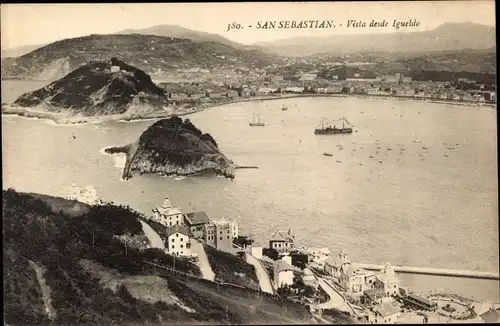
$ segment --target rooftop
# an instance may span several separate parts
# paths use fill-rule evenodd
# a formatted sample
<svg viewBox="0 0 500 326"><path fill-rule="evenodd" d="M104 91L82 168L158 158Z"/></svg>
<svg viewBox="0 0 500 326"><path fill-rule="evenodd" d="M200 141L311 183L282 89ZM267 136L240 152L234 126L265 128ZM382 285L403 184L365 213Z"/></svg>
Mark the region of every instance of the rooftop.
<svg viewBox="0 0 500 326"><path fill-rule="evenodd" d="M188 223L188 225L195 225L209 223L210 221L209 217L208 216L205 212L194 212L186 214L186 218Z"/></svg>
<svg viewBox="0 0 500 326"><path fill-rule="evenodd" d="M291 234L290 228L287 232L283 231L278 231L271 236L270 241L289 241L293 242L294 241L294 237Z"/></svg>
<svg viewBox="0 0 500 326"><path fill-rule="evenodd" d="M274 262L274 267L277 272L285 271L289 270L293 271L292 265L291 267L286 261L282 260L278 260Z"/></svg>
<svg viewBox="0 0 500 326"><path fill-rule="evenodd" d="M383 317L386 317L397 313L401 311L399 307L394 306L393 304L388 302L385 302L378 305L373 308L373 311L379 314Z"/></svg>
<svg viewBox="0 0 500 326"><path fill-rule="evenodd" d="M174 225L172 226L167 228L167 236L169 237L174 234L176 233L180 233L184 235L189 236L189 232L188 232L187 228L181 225Z"/></svg>
<svg viewBox="0 0 500 326"><path fill-rule="evenodd" d="M487 323L496 323L500 322L500 309L496 309L496 310L491 309L486 312L480 315L480 318L484 320Z"/></svg>

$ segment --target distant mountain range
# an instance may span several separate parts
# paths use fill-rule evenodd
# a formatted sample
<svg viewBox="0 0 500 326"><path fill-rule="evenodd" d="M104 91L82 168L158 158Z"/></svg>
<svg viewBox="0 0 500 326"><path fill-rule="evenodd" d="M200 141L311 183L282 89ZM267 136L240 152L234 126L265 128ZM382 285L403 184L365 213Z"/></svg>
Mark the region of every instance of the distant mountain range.
<svg viewBox="0 0 500 326"><path fill-rule="evenodd" d="M168 37L182 38L200 42L217 42L237 49L258 50L264 51L265 49L255 45L246 45L232 41L218 34L214 34L205 32L188 29L177 25L159 25L141 29L127 29L114 34L131 34L154 35Z"/></svg>
<svg viewBox="0 0 500 326"><path fill-rule="evenodd" d="M491 62L496 56L495 27L481 25L470 23L446 23L430 31L405 33L348 35L336 35L324 37L297 37L258 44L249 46L234 42L220 35L197 31L173 25L159 25L144 29L130 29L107 35L93 35L62 40L43 46L28 46L2 51L2 78L18 78L57 79L91 60L100 60L116 57L129 63L150 74L159 69L166 71L171 69L229 67L233 66L260 67L275 63L278 56L301 56L309 59L327 57L351 61L355 58L372 62L385 62L377 67L386 70L396 64L400 67L415 69L455 70L490 73L496 72L496 64ZM446 51L436 60L428 58L437 51ZM14 56L15 52L24 56L14 58L5 58L4 56ZM374 58L382 58L382 60L371 60Z"/></svg>
<svg viewBox="0 0 500 326"><path fill-rule="evenodd" d="M468 49L486 49L496 47L496 32L494 26L488 26L471 23L446 23L430 31L405 33L401 32L382 34L370 34L336 35L321 37L296 37L266 42L257 43L257 45L279 55L296 56L306 56L321 53L340 55L361 52L419 52Z"/></svg>
<svg viewBox="0 0 500 326"><path fill-rule="evenodd" d="M21 57L2 59L2 78L54 79L59 78L82 65L94 60L104 60L115 57L149 73L153 73L156 70L168 71L174 69L191 68L195 67L212 69L221 66L233 66L260 67L267 66L276 59L276 55L269 55L257 50L236 48L213 41L198 41L152 35L130 34L113 34L109 35L95 35L61 40L42 47Z"/></svg>

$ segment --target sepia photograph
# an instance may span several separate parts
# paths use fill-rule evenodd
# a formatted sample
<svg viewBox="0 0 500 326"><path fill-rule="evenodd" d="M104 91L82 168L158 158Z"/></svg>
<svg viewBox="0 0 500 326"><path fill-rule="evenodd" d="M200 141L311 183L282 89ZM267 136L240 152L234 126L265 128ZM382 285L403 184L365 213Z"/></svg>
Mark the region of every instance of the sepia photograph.
<svg viewBox="0 0 500 326"><path fill-rule="evenodd" d="M464 1L236 2L1 4L1 87L4 325L220 325L500 323L500 304L495 1Z"/></svg>

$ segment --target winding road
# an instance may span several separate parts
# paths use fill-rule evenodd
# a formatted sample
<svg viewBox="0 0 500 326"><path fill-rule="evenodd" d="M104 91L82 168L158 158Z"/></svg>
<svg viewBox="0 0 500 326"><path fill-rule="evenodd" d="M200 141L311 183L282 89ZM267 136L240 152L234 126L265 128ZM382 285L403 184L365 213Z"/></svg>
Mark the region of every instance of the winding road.
<svg viewBox="0 0 500 326"><path fill-rule="evenodd" d="M197 254L198 261L198 265L203 278L212 281L216 280L215 279L215 274L212 269L209 263L208 258L204 249L202 243L193 238L190 239L191 243L191 252Z"/></svg>
<svg viewBox="0 0 500 326"><path fill-rule="evenodd" d="M246 260L247 262L255 267L256 274L259 281L259 284L262 291L267 293L274 294L273 288L268 274L266 270L257 258L248 253L246 253Z"/></svg>
<svg viewBox="0 0 500 326"><path fill-rule="evenodd" d="M145 222L141 220L139 220L142 225L142 228L151 245L152 248L156 248L160 249L165 250L165 245L162 239L158 234L157 232L152 229L150 225Z"/></svg>
<svg viewBox="0 0 500 326"><path fill-rule="evenodd" d="M326 292L329 297L328 301L324 303L318 304L317 307L323 309L337 309L343 311L350 312L348 313L353 313L353 311L349 305L346 302L343 296L335 289L333 285L332 285L323 278L318 278L319 282L319 286Z"/></svg>

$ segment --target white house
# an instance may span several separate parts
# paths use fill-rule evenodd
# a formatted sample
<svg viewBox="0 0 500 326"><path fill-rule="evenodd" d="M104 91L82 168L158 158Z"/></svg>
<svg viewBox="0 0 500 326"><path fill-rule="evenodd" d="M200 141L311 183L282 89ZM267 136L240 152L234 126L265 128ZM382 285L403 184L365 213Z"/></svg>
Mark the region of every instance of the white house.
<svg viewBox="0 0 500 326"><path fill-rule="evenodd" d="M383 289L387 296L393 296L399 294L399 290L400 282L396 276L394 270L387 262L384 269L382 272L375 275L376 279L374 288Z"/></svg>
<svg viewBox="0 0 500 326"><path fill-rule="evenodd" d="M188 229L182 225L177 224L167 228L167 249L169 254L179 256L191 256L191 247Z"/></svg>
<svg viewBox="0 0 500 326"><path fill-rule="evenodd" d="M289 252L293 247L294 249L294 241L295 237L291 234L291 230L289 228L288 232L281 231L277 231L277 232L273 234L269 240L269 247L276 250L279 253L284 253Z"/></svg>
<svg viewBox="0 0 500 326"><path fill-rule="evenodd" d="M118 66L111 66L111 72L113 73L118 72L120 71L120 67Z"/></svg>
<svg viewBox="0 0 500 326"><path fill-rule="evenodd" d="M288 263L284 260L278 260L274 262L274 280L278 288L282 287L286 285L292 285L294 276L293 274L293 270L290 264Z"/></svg>
<svg viewBox="0 0 500 326"><path fill-rule="evenodd" d="M152 210L154 214L153 220L167 227L175 225L180 225L184 223L184 216L178 207L173 207L168 197L167 197L162 205Z"/></svg>

